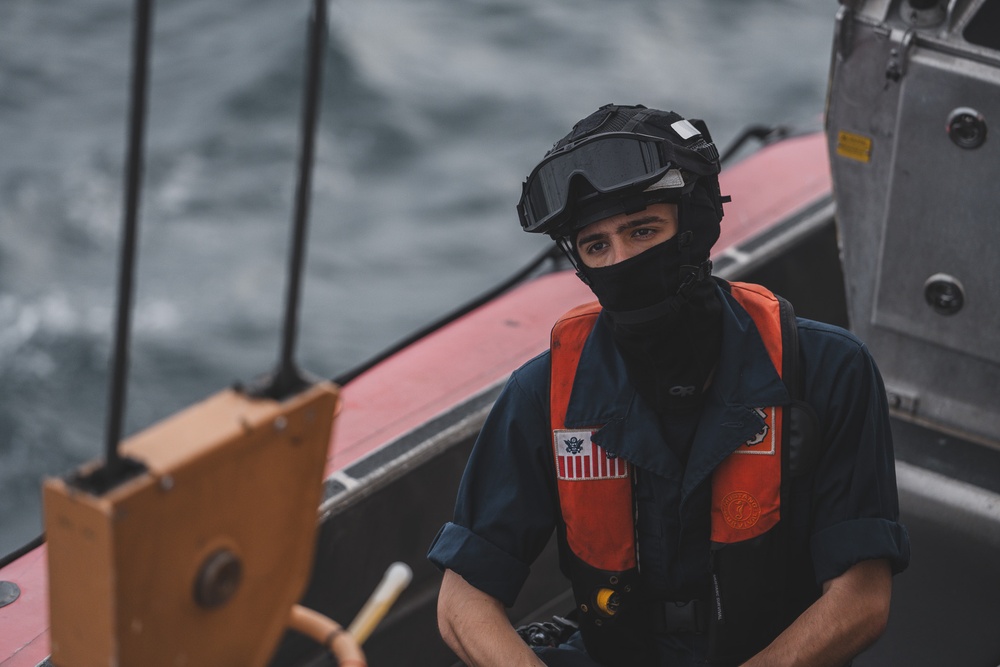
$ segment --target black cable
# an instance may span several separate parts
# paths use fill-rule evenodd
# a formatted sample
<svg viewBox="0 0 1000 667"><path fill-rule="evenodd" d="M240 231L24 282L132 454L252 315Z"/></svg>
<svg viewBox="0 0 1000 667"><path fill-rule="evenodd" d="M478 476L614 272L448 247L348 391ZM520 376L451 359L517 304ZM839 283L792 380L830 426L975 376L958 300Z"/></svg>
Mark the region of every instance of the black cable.
<svg viewBox="0 0 1000 667"><path fill-rule="evenodd" d="M534 273L546 261L553 261L553 270L558 267L564 255L558 246L552 246L532 260L525 266L500 284L435 321L418 330L359 365L335 377L332 381L342 386L349 382L381 362L417 341L440 329L468 313L478 308L519 284Z"/></svg>
<svg viewBox="0 0 1000 667"><path fill-rule="evenodd" d="M786 137L789 135L789 129L783 126L770 126L754 125L748 127L741 131L740 135L730 144L722 154L720 158L720 163L726 163L749 139L756 139L762 143L767 144Z"/></svg>

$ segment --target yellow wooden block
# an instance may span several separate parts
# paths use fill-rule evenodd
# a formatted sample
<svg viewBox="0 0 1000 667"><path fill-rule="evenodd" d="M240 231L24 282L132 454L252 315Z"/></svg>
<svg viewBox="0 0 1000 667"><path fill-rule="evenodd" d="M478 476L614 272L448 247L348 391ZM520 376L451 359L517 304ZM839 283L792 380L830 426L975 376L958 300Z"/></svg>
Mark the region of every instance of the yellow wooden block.
<svg viewBox="0 0 1000 667"><path fill-rule="evenodd" d="M125 441L121 453L144 463L149 470L100 496L80 491L61 479L47 479L43 489L49 566L52 660L58 667L118 666L265 666L283 632L292 605L300 599L311 572L323 474L338 395L337 387L324 382L282 403L251 398L231 390L220 393Z"/></svg>

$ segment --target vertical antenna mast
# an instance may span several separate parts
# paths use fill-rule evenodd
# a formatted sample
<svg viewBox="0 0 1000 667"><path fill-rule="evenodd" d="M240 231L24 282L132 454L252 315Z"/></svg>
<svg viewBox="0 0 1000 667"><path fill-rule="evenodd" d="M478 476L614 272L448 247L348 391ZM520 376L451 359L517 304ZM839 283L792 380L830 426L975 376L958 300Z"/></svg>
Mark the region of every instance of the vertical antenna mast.
<svg viewBox="0 0 1000 667"><path fill-rule="evenodd" d="M147 100L150 41L152 18L152 0L136 0L134 24L130 113L126 162L126 182L123 223L123 236L120 250L117 312L109 391L109 402L106 425L105 466L86 478L78 479L80 483L101 493L145 468L139 462L121 457L118 448L120 442L126 404L131 316L138 231L138 216L143 173L145 124Z"/></svg>
<svg viewBox="0 0 1000 667"><path fill-rule="evenodd" d="M310 21L303 102L298 176L288 269L284 323L279 361L276 371L264 380L264 386L252 389L250 394L280 400L300 391L312 383L303 377L294 359L294 351L297 340L298 316L310 204L316 128L318 119L322 81L322 64L327 32L327 0L314 0Z"/></svg>
<svg viewBox="0 0 1000 667"><path fill-rule="evenodd" d="M144 140L148 87L149 51L152 17L152 0L136 0L136 7L130 121L127 154L126 186L124 210L123 238L121 247L119 277L119 294L106 443L107 465L110 474L121 471L123 465L117 449L121 436L126 398L135 263L138 233L138 218L144 162Z"/></svg>

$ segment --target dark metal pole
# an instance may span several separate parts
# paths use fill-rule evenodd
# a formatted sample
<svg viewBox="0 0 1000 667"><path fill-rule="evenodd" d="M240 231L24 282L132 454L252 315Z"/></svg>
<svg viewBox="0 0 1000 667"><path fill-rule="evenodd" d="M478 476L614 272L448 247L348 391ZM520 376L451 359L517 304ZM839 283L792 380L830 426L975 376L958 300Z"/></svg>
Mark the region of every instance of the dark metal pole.
<svg viewBox="0 0 1000 667"><path fill-rule="evenodd" d="M129 132L128 137L123 232L120 257L117 314L107 422L106 459L106 474L112 481L120 476L126 466L118 451L126 402L133 285L138 232L138 216L143 172L144 144L149 62L149 47L152 18L152 0L136 0Z"/></svg>
<svg viewBox="0 0 1000 667"><path fill-rule="evenodd" d="M327 0L314 0L310 21L303 102L299 164L287 281L284 322L279 364L268 386L258 392L263 395L278 399L284 398L299 391L310 383L302 377L293 357L297 340L298 316L312 188L311 184L314 159L315 137L318 118L322 85L322 68L327 32Z"/></svg>

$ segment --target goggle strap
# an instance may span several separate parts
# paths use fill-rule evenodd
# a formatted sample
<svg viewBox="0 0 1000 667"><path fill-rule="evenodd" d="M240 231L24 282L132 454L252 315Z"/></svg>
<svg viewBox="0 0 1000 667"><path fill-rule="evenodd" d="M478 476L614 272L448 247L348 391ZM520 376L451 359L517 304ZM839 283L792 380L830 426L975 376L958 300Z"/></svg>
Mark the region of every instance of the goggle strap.
<svg viewBox="0 0 1000 667"><path fill-rule="evenodd" d="M580 261L575 250L572 238L563 236L556 239L556 243L563 252L576 272L581 281L589 286L590 282L581 270Z"/></svg>
<svg viewBox="0 0 1000 667"><path fill-rule="evenodd" d="M646 109L637 113L624 125L621 131L624 132L629 132L639 124L645 120L651 114L652 110Z"/></svg>

